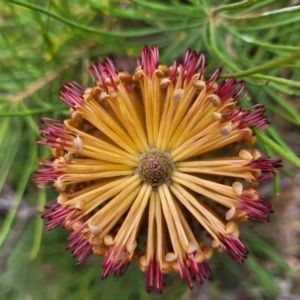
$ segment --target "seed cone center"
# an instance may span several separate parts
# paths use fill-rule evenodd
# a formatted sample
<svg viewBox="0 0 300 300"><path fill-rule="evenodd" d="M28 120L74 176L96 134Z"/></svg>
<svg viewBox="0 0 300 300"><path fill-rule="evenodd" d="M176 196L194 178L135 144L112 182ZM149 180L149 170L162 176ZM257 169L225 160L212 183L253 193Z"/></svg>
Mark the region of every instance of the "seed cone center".
<svg viewBox="0 0 300 300"><path fill-rule="evenodd" d="M170 180L171 174L174 169L174 163L170 160L168 152L163 152L155 150L151 150L151 151L145 154L141 155L140 159L140 163L138 169L140 175L143 181L146 182L154 187L156 187L164 183L170 184Z"/></svg>

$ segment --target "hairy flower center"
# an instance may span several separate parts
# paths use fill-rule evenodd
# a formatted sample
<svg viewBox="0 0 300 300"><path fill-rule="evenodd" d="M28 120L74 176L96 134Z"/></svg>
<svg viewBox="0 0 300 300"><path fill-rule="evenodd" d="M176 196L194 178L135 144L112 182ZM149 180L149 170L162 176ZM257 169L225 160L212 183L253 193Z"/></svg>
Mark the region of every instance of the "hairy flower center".
<svg viewBox="0 0 300 300"><path fill-rule="evenodd" d="M147 153L140 156L140 163L138 169L138 171L143 181L146 182L154 187L156 187L164 183L170 184L170 179L172 171L175 169L174 163L170 160L168 152L163 152L155 150L151 150L151 151Z"/></svg>

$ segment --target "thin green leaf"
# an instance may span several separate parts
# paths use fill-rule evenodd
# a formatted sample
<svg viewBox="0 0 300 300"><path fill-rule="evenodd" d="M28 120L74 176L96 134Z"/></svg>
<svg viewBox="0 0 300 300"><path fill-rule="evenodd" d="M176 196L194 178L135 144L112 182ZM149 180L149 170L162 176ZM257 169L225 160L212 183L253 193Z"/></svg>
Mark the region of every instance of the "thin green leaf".
<svg viewBox="0 0 300 300"><path fill-rule="evenodd" d="M279 291L278 285L271 274L261 266L261 264L256 260L254 256L249 256L246 261L246 265L247 267L253 275L254 276L254 280L261 286L262 286L267 290L270 295L276 295Z"/></svg>
<svg viewBox="0 0 300 300"><path fill-rule="evenodd" d="M58 106L53 106L48 108L38 109L29 109L25 111L12 111L0 112L0 117L6 118L11 117L21 117L28 116L39 115L43 114L46 115L51 112L63 111L66 110L66 106L64 105L56 105Z"/></svg>
<svg viewBox="0 0 300 300"><path fill-rule="evenodd" d="M70 20L50 11L47 10L41 7L27 2L14 0L6 0L12 3L26 7L40 12L74 28L79 29L86 32L104 36L105 37L111 37L122 38L126 37L130 38L156 34L170 32L182 31L198 27L199 25L198 23L185 26L161 28L159 29L150 29L152 28L130 30L122 31L112 31L102 30L99 28L94 28L89 26L81 25L80 23Z"/></svg>
<svg viewBox="0 0 300 300"><path fill-rule="evenodd" d="M285 159L293 164L298 168L300 168L300 159L292 152L291 152L285 148L276 143L268 137L267 138L266 134L259 130L255 129L254 130L254 131L256 135L259 139Z"/></svg>
<svg viewBox="0 0 300 300"><path fill-rule="evenodd" d="M212 11L212 14L215 16L220 13L226 11L230 11L246 7L253 5L257 0L243 0L245 1L241 1L241 2L224 5L217 8Z"/></svg>

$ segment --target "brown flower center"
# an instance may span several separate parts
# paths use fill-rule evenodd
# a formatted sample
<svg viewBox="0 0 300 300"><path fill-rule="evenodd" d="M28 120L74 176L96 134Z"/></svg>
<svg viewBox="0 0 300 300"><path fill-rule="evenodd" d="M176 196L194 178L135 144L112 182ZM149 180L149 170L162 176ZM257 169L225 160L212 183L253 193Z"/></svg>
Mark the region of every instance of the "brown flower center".
<svg viewBox="0 0 300 300"><path fill-rule="evenodd" d="M139 163L138 171L143 181L146 182L154 187L156 187L164 183L170 184L170 180L171 174L175 167L174 163L170 159L168 152L163 152L155 150L150 150L149 152L140 156L140 165Z"/></svg>

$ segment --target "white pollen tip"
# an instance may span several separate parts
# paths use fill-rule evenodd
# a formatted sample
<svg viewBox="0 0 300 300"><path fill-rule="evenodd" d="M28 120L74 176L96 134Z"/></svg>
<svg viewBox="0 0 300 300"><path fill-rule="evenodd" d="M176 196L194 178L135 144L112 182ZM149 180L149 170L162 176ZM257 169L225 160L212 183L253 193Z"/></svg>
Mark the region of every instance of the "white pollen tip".
<svg viewBox="0 0 300 300"><path fill-rule="evenodd" d="M172 262L176 260L177 260L178 256L174 253L173 253L170 252L166 254L165 259L167 262Z"/></svg>
<svg viewBox="0 0 300 300"><path fill-rule="evenodd" d="M205 259L205 253L203 252L197 252L195 255L195 259L197 263L200 263L204 261Z"/></svg>
<svg viewBox="0 0 300 300"><path fill-rule="evenodd" d="M225 216L225 217L227 221L231 220L234 216L236 212L236 211L235 207L232 207L232 208L228 210Z"/></svg>
<svg viewBox="0 0 300 300"><path fill-rule="evenodd" d="M135 241L131 242L133 243L127 243L126 248L126 249L129 253L133 253L137 246L137 242Z"/></svg>
<svg viewBox="0 0 300 300"><path fill-rule="evenodd" d="M104 238L104 244L108 246L110 246L114 244L114 238L110 235L106 235Z"/></svg>
<svg viewBox="0 0 300 300"><path fill-rule="evenodd" d="M101 92L99 96L99 100L101 101L106 100L110 97L109 96L106 92Z"/></svg>
<svg viewBox="0 0 300 300"><path fill-rule="evenodd" d="M57 181L56 179L53 185L58 191L63 192L66 190L66 185L61 178L57 178Z"/></svg>
<svg viewBox="0 0 300 300"><path fill-rule="evenodd" d="M77 135L74 139L74 149L78 152L82 151L83 147L83 142L79 136Z"/></svg>
<svg viewBox="0 0 300 300"><path fill-rule="evenodd" d="M168 87L171 82L168 78L163 78L160 80L160 84L159 84L162 89L164 89Z"/></svg>
<svg viewBox="0 0 300 300"><path fill-rule="evenodd" d="M221 103L221 101L220 97L216 95L212 95L211 98L211 102L214 107L219 107Z"/></svg>
<svg viewBox="0 0 300 300"><path fill-rule="evenodd" d="M75 206L76 209L79 210L83 210L86 203L84 200L81 200L77 202Z"/></svg>
<svg viewBox="0 0 300 300"><path fill-rule="evenodd" d="M178 102L182 99L183 95L183 89L178 89L173 93L173 97L172 98L174 102Z"/></svg>
<svg viewBox="0 0 300 300"><path fill-rule="evenodd" d="M142 257L141 255L140 261L139 261L141 266L145 268L147 268L149 264L149 263L146 256L144 254Z"/></svg>
<svg viewBox="0 0 300 300"><path fill-rule="evenodd" d="M193 85L196 89L201 91L205 86L205 82L201 80L196 80L193 84Z"/></svg>
<svg viewBox="0 0 300 300"><path fill-rule="evenodd" d="M57 201L60 205L65 203L68 199L68 197L66 193L60 193L60 194L57 199Z"/></svg>
<svg viewBox="0 0 300 300"><path fill-rule="evenodd" d="M220 245L220 241L218 240L214 240L216 239L212 240L211 245L211 247L216 248L218 248Z"/></svg>
<svg viewBox="0 0 300 300"><path fill-rule="evenodd" d="M193 241L189 243L187 249L186 247L186 252L188 253L192 253L196 251L198 248L199 247L197 242L195 241Z"/></svg>
<svg viewBox="0 0 300 300"><path fill-rule="evenodd" d="M203 249L205 255L205 259L208 260L212 257L213 253L213 249L209 247L207 247Z"/></svg>
<svg viewBox="0 0 300 300"><path fill-rule="evenodd" d="M259 159L262 155L257 149L254 149L252 152L253 158L255 159Z"/></svg>
<svg viewBox="0 0 300 300"><path fill-rule="evenodd" d="M66 163L70 164L72 162L73 158L73 153L71 152L66 153L64 155L64 159Z"/></svg>
<svg viewBox="0 0 300 300"><path fill-rule="evenodd" d="M226 124L221 130L221 134L222 136L226 136L230 134L232 130L232 124L230 123Z"/></svg>
<svg viewBox="0 0 300 300"><path fill-rule="evenodd" d="M102 231L100 227L90 224L88 224L88 226L92 234L96 236L100 235Z"/></svg>
<svg viewBox="0 0 300 300"><path fill-rule="evenodd" d="M243 149L239 151L239 156L241 159L250 161L253 160L253 157L249 151Z"/></svg>
<svg viewBox="0 0 300 300"><path fill-rule="evenodd" d="M243 186L242 183L238 182L234 182L232 185L233 191L236 196L241 196L243 190Z"/></svg>
<svg viewBox="0 0 300 300"><path fill-rule="evenodd" d="M117 98L118 94L119 93L114 90L113 90L109 92L109 96L112 98Z"/></svg>
<svg viewBox="0 0 300 300"><path fill-rule="evenodd" d="M228 234L233 233L236 231L237 227L237 225L233 222L231 221L229 222L225 225L226 229L226 231Z"/></svg>
<svg viewBox="0 0 300 300"><path fill-rule="evenodd" d="M222 118L222 114L220 113L214 112L213 114L212 112L211 118L216 121L219 120L223 119Z"/></svg>
<svg viewBox="0 0 300 300"><path fill-rule="evenodd" d="M139 69L134 73L134 79L139 80L141 80L143 78L144 74L143 70Z"/></svg>

